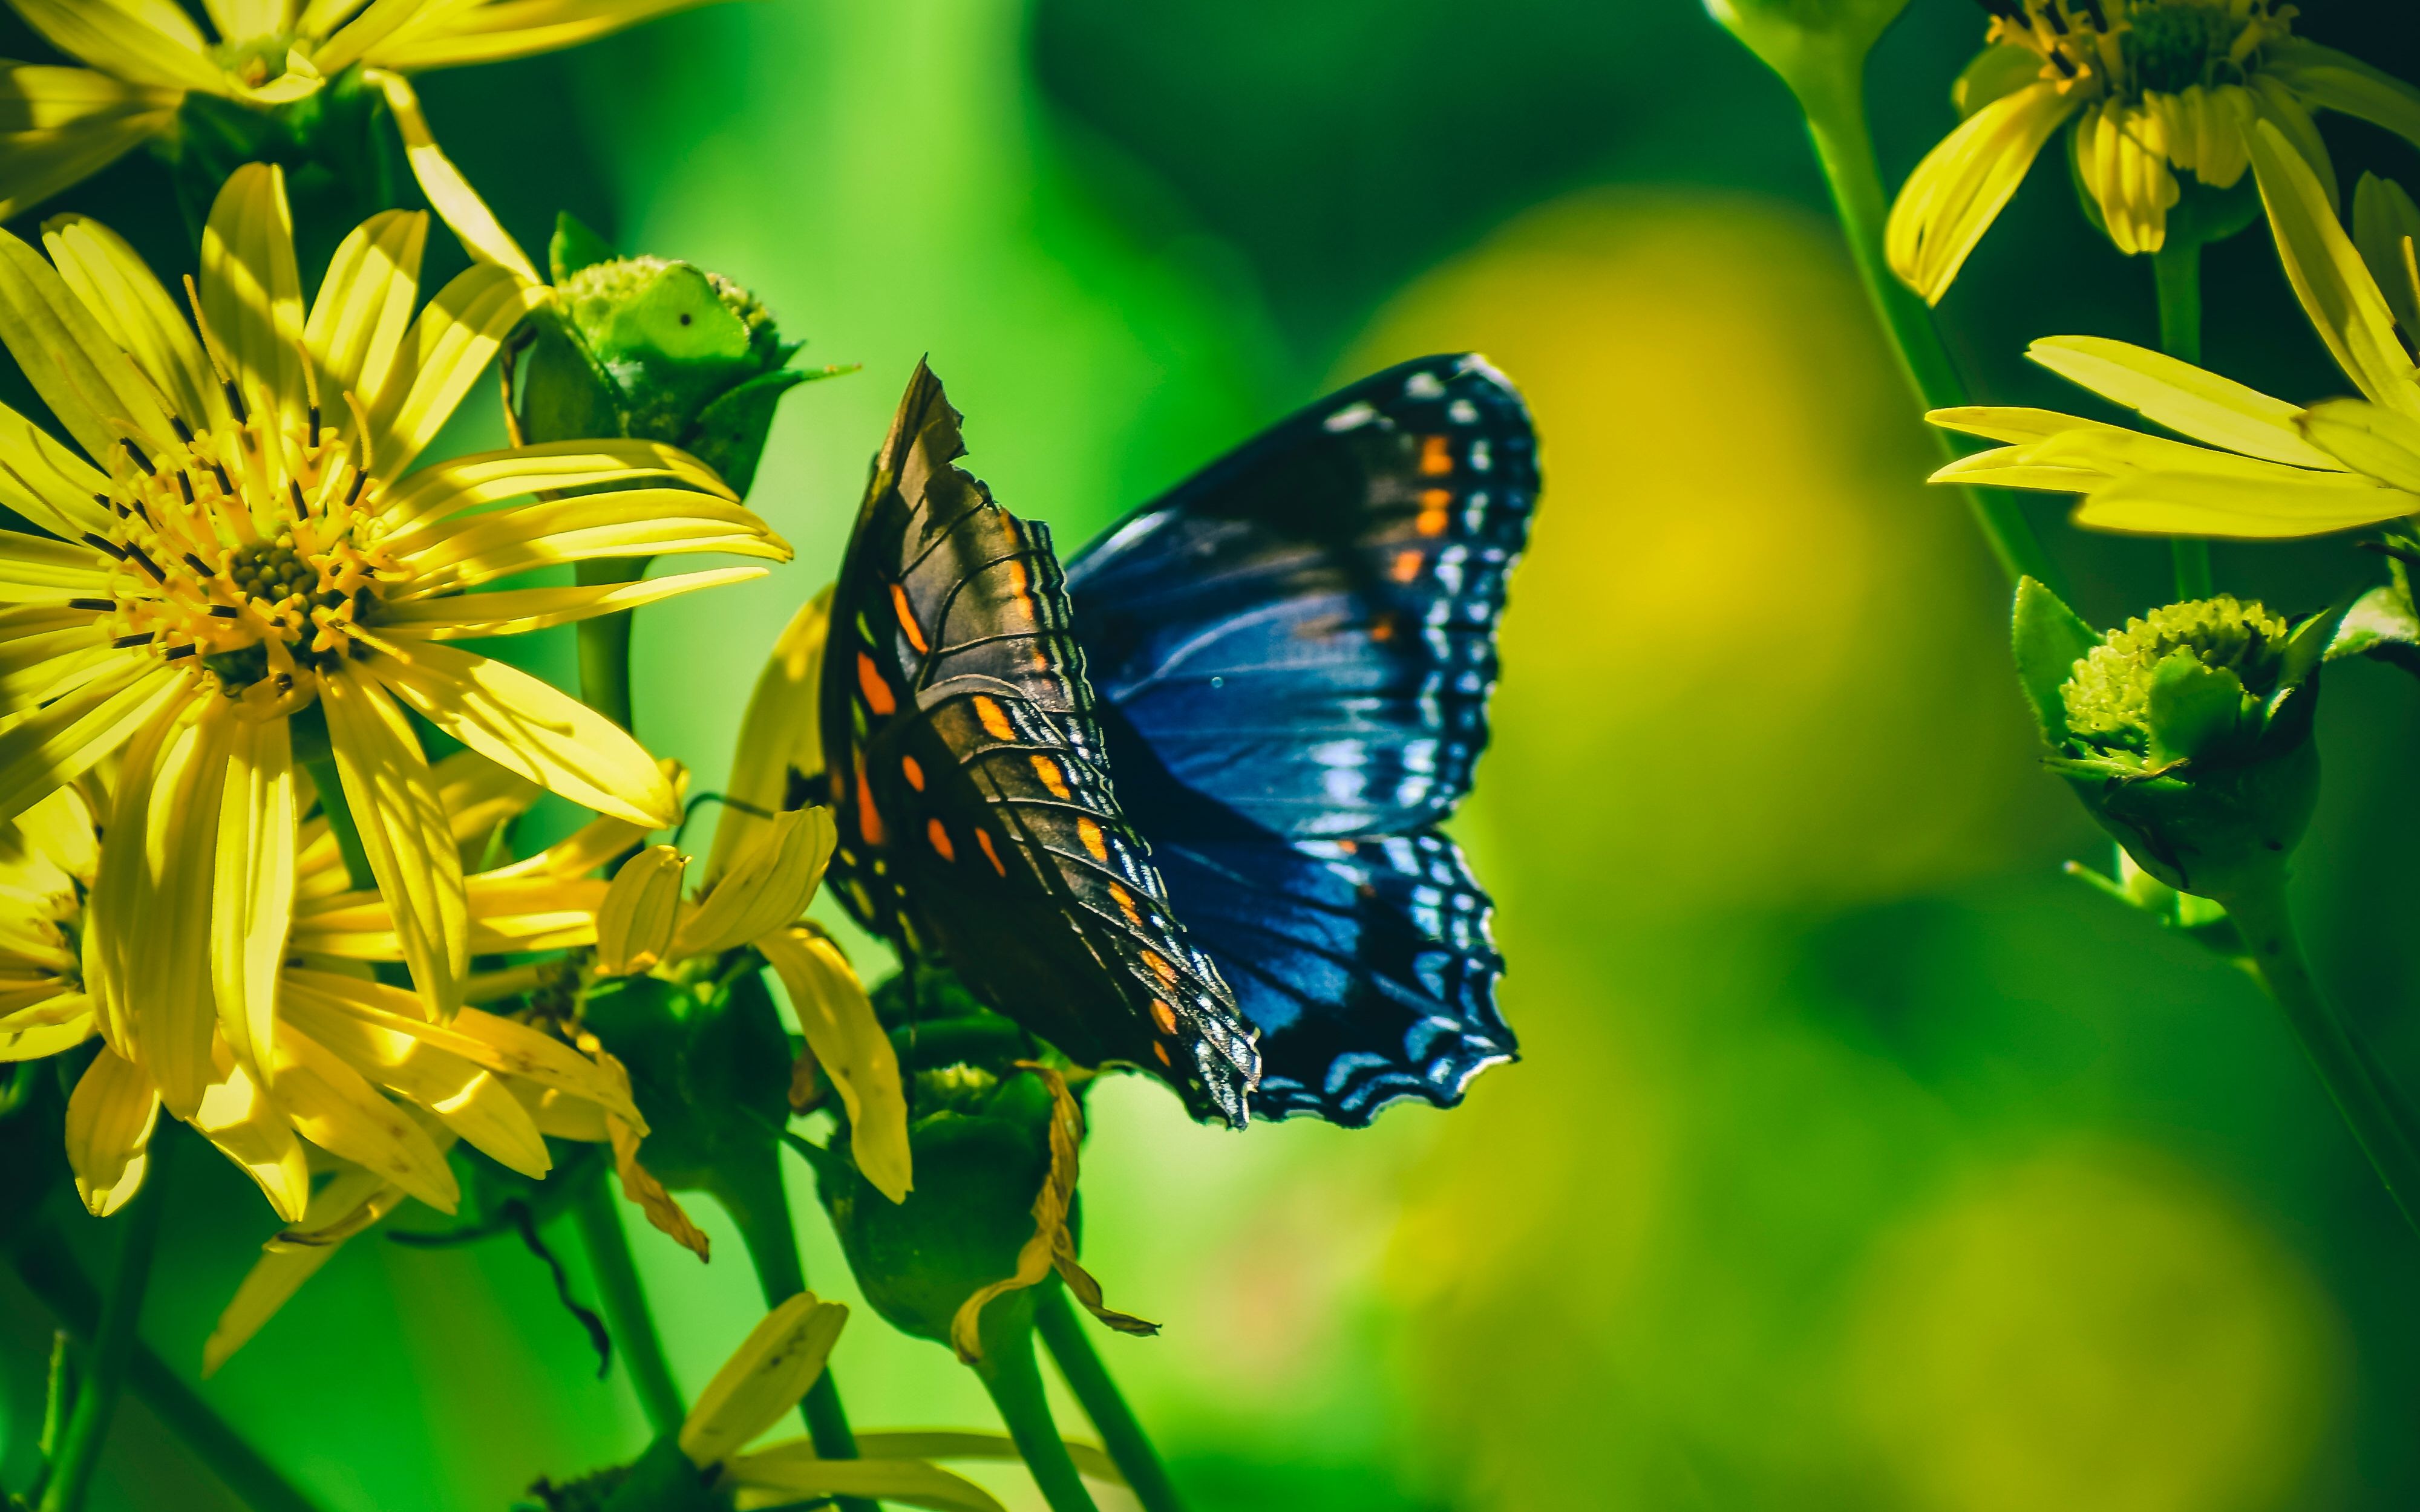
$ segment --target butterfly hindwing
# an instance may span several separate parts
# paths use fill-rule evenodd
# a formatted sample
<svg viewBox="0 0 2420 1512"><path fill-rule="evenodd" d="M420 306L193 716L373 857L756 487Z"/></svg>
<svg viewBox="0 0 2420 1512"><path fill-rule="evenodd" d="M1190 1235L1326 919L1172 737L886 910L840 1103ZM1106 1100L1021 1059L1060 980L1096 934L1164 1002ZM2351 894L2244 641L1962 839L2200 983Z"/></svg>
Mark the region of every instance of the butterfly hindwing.
<svg viewBox="0 0 2420 1512"><path fill-rule="evenodd" d="M1501 963L1488 932L1490 904L1453 841L1435 829L1465 795L1484 741L1507 576L1524 546L1539 484L1534 440L1520 396L1480 359L1455 356L1422 359L1374 376L1280 424L1115 527L1068 565L1069 591L1127 815L1152 842L1175 909L1223 972L1263 1042L1262 1110L1362 1125L1387 1102L1410 1095L1450 1106L1481 1068L1512 1057L1515 1041L1494 1007Z"/></svg>
<svg viewBox="0 0 2420 1512"><path fill-rule="evenodd" d="M1194 1114L1242 1122L1258 1061L1225 983L1174 918L1148 847L1125 820L1107 774L1102 737L1047 531L1011 516L953 461L963 453L958 418L927 369L919 367L879 457L842 568L824 667L820 707L841 840L831 868L842 897L866 925L909 950L946 957L977 994L1083 1063L1128 1059L1171 1080Z"/></svg>

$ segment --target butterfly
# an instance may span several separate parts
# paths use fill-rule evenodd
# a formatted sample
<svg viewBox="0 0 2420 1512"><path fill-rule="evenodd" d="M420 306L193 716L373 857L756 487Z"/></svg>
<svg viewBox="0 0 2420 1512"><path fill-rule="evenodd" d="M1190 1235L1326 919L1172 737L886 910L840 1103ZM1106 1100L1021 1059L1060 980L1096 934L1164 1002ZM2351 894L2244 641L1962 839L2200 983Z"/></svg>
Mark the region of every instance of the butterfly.
<svg viewBox="0 0 2420 1512"><path fill-rule="evenodd" d="M1161 1071L1197 1116L1309 1115L1353 1126L1405 1096L1450 1106L1478 1072L1515 1053L1494 999L1503 965L1489 934L1490 901L1441 824L1468 791L1497 672L1496 628L1539 487L1527 409L1510 384L1476 356L1443 356L1400 364L1296 414L1112 528L1060 569L1043 527L1013 518L956 468L957 417L922 369L881 455L842 570L820 694L826 749L851 753L830 779L843 836L832 868L861 921L915 950L939 950L983 997L1082 1061L1109 1057ZM939 760L964 778L945 787L930 772Z"/></svg>

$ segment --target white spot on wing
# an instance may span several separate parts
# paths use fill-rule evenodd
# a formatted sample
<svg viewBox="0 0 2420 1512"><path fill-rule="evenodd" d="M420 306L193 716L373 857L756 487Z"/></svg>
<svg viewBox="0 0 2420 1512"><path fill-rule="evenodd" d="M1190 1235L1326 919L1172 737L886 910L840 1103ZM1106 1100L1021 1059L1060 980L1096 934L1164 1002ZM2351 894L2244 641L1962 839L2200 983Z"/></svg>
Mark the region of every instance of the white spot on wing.
<svg viewBox="0 0 2420 1512"><path fill-rule="evenodd" d="M1327 417L1323 423L1324 429L1331 433L1342 433L1362 426L1377 417L1377 410L1367 402L1357 402Z"/></svg>
<svg viewBox="0 0 2420 1512"><path fill-rule="evenodd" d="M1434 373L1423 371L1413 374L1405 382L1404 393L1408 397L1418 399L1433 399L1443 396L1445 390L1444 385Z"/></svg>

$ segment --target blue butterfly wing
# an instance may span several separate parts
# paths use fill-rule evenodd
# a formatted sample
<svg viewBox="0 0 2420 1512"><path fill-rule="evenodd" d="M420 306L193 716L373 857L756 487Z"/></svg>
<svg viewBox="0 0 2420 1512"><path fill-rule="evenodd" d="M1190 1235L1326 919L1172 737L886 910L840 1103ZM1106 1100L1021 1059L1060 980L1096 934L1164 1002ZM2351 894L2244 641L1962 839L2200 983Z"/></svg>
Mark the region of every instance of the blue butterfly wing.
<svg viewBox="0 0 2420 1512"><path fill-rule="evenodd" d="M1409 1095L1450 1106L1479 1070L1512 1056L1515 1041L1494 1007L1501 964L1488 933L1489 902L1455 844L1435 828L1459 805L1484 744L1507 577L1525 545L1539 484L1534 439L1525 406L1508 382L1475 356L1424 358L1370 378L1288 420L1113 528L1066 566L1067 587L1125 813L1151 846L1173 906L1263 1034L1259 1109L1363 1125L1388 1102Z"/></svg>

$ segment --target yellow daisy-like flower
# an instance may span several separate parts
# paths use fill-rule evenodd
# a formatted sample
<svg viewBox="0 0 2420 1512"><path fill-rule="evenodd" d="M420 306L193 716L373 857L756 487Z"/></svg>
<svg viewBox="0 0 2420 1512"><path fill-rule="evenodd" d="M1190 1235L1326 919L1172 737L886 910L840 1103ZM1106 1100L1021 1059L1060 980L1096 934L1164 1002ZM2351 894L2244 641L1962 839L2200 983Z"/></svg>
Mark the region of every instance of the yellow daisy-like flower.
<svg viewBox="0 0 2420 1512"><path fill-rule="evenodd" d="M1953 462L1933 480L2081 494L2076 524L2133 533L2269 539L2330 533L2420 513L2420 382L2379 280L2336 220L2319 179L2274 126L2262 121L2252 135L2251 157L2283 262L2305 312L2361 395L2299 407L2155 351L2102 338L2058 336L2032 344L2033 360L2187 440L2153 435L2049 410L1977 407L1933 411L1933 424L2008 443ZM2406 309L2420 301L2420 263L2415 265L2409 199L2383 190L2364 194L2387 277L2400 282Z"/></svg>
<svg viewBox="0 0 2420 1512"><path fill-rule="evenodd" d="M412 316L427 217L395 211L373 218L342 244L306 316L279 170L249 164L229 180L206 226L194 329L123 241L94 222L63 217L45 229L52 260L0 234L0 335L83 455L23 418L0 408L0 501L54 534L0 533L0 818L8 818L120 751L82 958L103 1033L149 1069L173 1112L191 1118L209 1085L211 1018L256 1081L276 1075L258 1051L295 894L290 861L298 804L292 716L324 740L368 870L395 911L404 959L432 1017L458 1004L471 944L463 881L442 806L406 711L521 776L597 811L652 828L678 817L672 784L627 733L540 680L449 642L558 625L761 572L745 566L618 585L462 593L513 573L591 558L713 550L783 561L789 548L693 457L651 442L604 441L513 448L407 471L538 293L497 267L474 266Z"/></svg>
<svg viewBox="0 0 2420 1512"><path fill-rule="evenodd" d="M398 954L393 918L375 898L352 892L328 820L316 817L285 841L298 904L292 936L270 953L272 1011L237 1032L202 1020L201 1094L180 1116L254 1178L282 1219L300 1224L313 1206L312 1156L339 1161L394 1203L407 1195L450 1211L459 1194L443 1151L457 1137L535 1180L551 1165L542 1133L603 1139L606 1119L645 1128L616 1067L525 1025L469 1008L433 1024L411 994L375 981L368 964ZM144 1010L114 1024L85 982L88 917L106 865L97 817L111 807L90 781L53 791L0 832L0 1060L57 1054L99 1034L104 1041L69 1098L65 1137L79 1193L97 1216L117 1211L141 1186L150 1140L168 1089L160 1038L185 1029ZM601 856L638 839L634 825L603 818L562 844L522 864L472 877L483 951L585 945L603 883L584 878ZM466 751L440 764L433 774L455 849L474 847L536 795L535 786ZM236 1034L249 1034L248 1055L238 1057Z"/></svg>
<svg viewBox="0 0 2420 1512"><path fill-rule="evenodd" d="M2341 53L2289 35L2294 8L2275 0L1993 0L1987 49L1962 72L1952 94L1964 121L1927 155L1910 176L1889 215L1885 250L1894 271L1931 302L1937 302L2049 140L2072 120L2076 171L2115 245L2127 254L2158 252L2165 242L2168 212L2180 202L2179 171L2217 191L2234 187L2246 168L2253 123L2269 120L2313 167L2334 200L2334 174L2311 113L2323 108L2360 116L2420 145L2420 91Z"/></svg>
<svg viewBox="0 0 2420 1512"><path fill-rule="evenodd" d="M174 0L8 0L31 26L60 50L90 66L83 69L0 62L0 220L13 216L92 174L147 139L171 134L187 94L199 93L262 109L303 100L348 68L360 67L394 110L415 174L432 203L476 255L510 269L535 284L539 276L437 147L405 75L442 68L510 59L578 46L645 20L706 4L706 0L207 0L210 36Z"/></svg>

